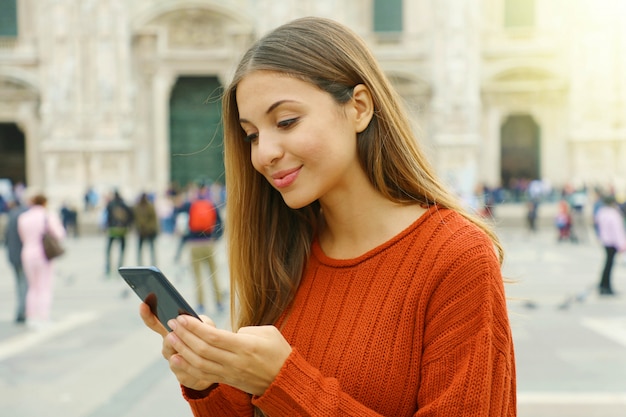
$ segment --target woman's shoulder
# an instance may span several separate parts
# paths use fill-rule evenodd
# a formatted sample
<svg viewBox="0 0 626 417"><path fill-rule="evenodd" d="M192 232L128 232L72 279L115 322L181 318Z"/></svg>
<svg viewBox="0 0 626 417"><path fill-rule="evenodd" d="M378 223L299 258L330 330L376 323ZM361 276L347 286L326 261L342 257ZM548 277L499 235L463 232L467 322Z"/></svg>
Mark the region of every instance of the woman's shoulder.
<svg viewBox="0 0 626 417"><path fill-rule="evenodd" d="M473 222L458 211L446 208L436 207L424 214L424 218L419 226L413 232L416 237L427 244L431 248L438 251L444 251L450 255L459 254L473 248L482 247L488 248L490 252L493 248L493 242L486 232Z"/></svg>
<svg viewBox="0 0 626 417"><path fill-rule="evenodd" d="M41 206L37 205L34 205L29 207L19 216L22 217L43 217L45 216L47 212L45 208Z"/></svg>
<svg viewBox="0 0 626 417"><path fill-rule="evenodd" d="M473 222L467 217L456 210L435 206L429 209L418 221L423 229L433 230L437 236L443 238L455 235L476 234L485 234L480 227Z"/></svg>

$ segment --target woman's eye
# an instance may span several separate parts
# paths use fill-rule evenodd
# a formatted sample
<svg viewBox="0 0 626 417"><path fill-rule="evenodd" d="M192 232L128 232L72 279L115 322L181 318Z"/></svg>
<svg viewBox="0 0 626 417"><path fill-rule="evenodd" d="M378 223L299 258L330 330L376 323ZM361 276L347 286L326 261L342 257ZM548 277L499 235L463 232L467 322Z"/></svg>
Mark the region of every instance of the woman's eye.
<svg viewBox="0 0 626 417"><path fill-rule="evenodd" d="M258 133L254 133L247 135L244 137L244 141L251 143L255 141L258 137Z"/></svg>
<svg viewBox="0 0 626 417"><path fill-rule="evenodd" d="M280 128L287 128L291 126L299 120L298 118L291 118L293 119L289 119L283 120L278 122L277 125Z"/></svg>

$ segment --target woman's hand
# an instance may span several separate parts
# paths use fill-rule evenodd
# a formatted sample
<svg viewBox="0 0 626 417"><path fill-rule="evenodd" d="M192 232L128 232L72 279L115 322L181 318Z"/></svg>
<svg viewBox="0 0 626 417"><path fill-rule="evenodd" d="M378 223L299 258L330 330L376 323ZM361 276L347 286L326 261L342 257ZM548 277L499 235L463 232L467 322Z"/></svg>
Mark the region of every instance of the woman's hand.
<svg viewBox="0 0 626 417"><path fill-rule="evenodd" d="M177 353L167 337L169 333L167 329L162 325L158 319L152 312L148 304L142 303L140 306L140 315L146 326L163 337L162 354L164 358L170 362L170 367L181 384L189 388L201 391L218 381L199 380L195 380L192 375L188 375L184 372L174 370L171 365L171 357ZM214 322L208 316L200 316L203 323L205 325L215 328ZM202 324L201 322L193 318L198 324Z"/></svg>
<svg viewBox="0 0 626 417"><path fill-rule="evenodd" d="M182 385L197 390L207 389L209 383L224 383L254 395L262 395L274 380L291 352L291 346L274 326L257 326L241 328L237 333L218 329L214 326L208 326L192 318L181 315L167 324L174 331L165 336L166 343L175 353L169 357L170 367Z"/></svg>

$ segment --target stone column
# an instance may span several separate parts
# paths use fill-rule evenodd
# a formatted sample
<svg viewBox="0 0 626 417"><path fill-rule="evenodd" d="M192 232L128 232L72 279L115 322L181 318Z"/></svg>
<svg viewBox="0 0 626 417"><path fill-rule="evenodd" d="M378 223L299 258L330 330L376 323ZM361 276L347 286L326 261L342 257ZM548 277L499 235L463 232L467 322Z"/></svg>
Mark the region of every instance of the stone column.
<svg viewBox="0 0 626 417"><path fill-rule="evenodd" d="M160 69L155 75L153 81L153 94L154 100L153 107L154 133L154 157L159 168L155 173L155 183L159 191L165 190L169 184L170 165L169 150L169 131L170 115L169 102L171 93L173 86L176 81L176 75L166 69Z"/></svg>
<svg viewBox="0 0 626 417"><path fill-rule="evenodd" d="M432 0L434 20L432 30L432 79L433 83L432 120L433 143L436 149L435 166L441 176L461 194L472 193L478 178L478 157L480 149L480 118L481 114L480 95L480 2L472 0Z"/></svg>

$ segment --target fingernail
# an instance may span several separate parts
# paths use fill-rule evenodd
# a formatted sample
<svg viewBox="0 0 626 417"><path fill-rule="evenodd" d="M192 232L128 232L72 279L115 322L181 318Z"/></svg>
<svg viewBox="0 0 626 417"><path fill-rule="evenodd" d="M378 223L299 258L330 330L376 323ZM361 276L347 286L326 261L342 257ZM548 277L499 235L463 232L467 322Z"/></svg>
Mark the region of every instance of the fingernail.
<svg viewBox="0 0 626 417"><path fill-rule="evenodd" d="M186 319L184 314L182 314L177 317L177 321L182 325L185 325L186 323Z"/></svg>
<svg viewBox="0 0 626 417"><path fill-rule="evenodd" d="M178 341L179 340L176 336L175 333L172 332L167 335L167 339L169 340L170 344L175 345Z"/></svg>
<svg viewBox="0 0 626 417"><path fill-rule="evenodd" d="M172 319L168 321L168 326L173 330L175 330L177 326L178 323L173 319Z"/></svg>

